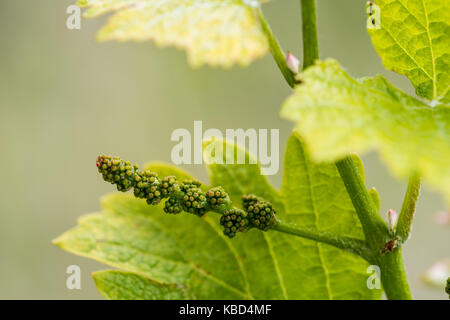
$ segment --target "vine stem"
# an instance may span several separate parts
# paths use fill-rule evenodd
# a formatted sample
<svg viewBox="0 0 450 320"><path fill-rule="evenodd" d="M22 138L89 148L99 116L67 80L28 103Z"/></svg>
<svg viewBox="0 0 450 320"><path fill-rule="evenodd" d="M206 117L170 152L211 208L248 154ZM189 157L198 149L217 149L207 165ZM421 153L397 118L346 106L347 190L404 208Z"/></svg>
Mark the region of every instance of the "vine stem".
<svg viewBox="0 0 450 320"><path fill-rule="evenodd" d="M342 236L333 234L328 232L321 232L317 230L298 226L281 220L277 220L277 224L270 230L273 230L292 235L308 239L327 244L346 251L356 254L365 258L369 258L369 251L366 246L365 241L349 237Z"/></svg>
<svg viewBox="0 0 450 320"><path fill-rule="evenodd" d="M369 194L362 178L359 173L355 160L350 156L336 162L336 165L361 223L366 239L367 244L371 251L371 258L366 260L379 266L381 273L381 280L385 292L388 299L399 300L408 300L412 298L401 252L401 247L394 248L392 252L383 252L382 248L389 239L389 232Z"/></svg>
<svg viewBox="0 0 450 320"><path fill-rule="evenodd" d="M354 207L362 226L364 234L369 246L374 250L378 250L383 247L385 243L389 240L388 235L389 235L388 228L378 212L378 210L371 197L360 174L359 169L353 156L348 156L343 159L336 162L336 166L343 181Z"/></svg>
<svg viewBox="0 0 450 320"><path fill-rule="evenodd" d="M389 239L390 235L388 228L379 214L377 209L365 186L364 180L359 173L357 165L353 157L349 156L335 163L343 181L363 228L366 239L365 241L370 252L366 260L379 266L381 271L381 280L385 292L388 299L412 299L401 252L401 247L394 248L391 252L381 253L384 246ZM309 67L319 58L317 29L316 6L316 0L301 0L304 61L303 69ZM409 184L405 199L399 219L398 229L400 234L408 236L418 193L419 181L414 176ZM295 86L295 79L288 69L282 49L272 32L259 7L258 14L264 31L268 39L272 54L280 70L291 87ZM305 237L312 235L292 229L288 226L279 225L278 228L289 234L298 235ZM336 245L331 239L326 239L329 244ZM316 234L313 240L320 241Z"/></svg>
<svg viewBox="0 0 450 320"><path fill-rule="evenodd" d="M361 256L367 259L369 258L369 251L366 245L365 241L359 239L337 235L329 232L321 232L317 230L303 227L281 220L277 219L275 225L270 230L288 234L299 237L324 243L335 247ZM225 211L230 209L233 207L231 203L214 209L210 208L208 211L223 215ZM182 201L185 195L182 191L175 191L172 196Z"/></svg>
<svg viewBox="0 0 450 320"><path fill-rule="evenodd" d="M302 24L303 50L303 67L304 69L314 64L319 56L318 46L317 27L316 3L315 0L301 0Z"/></svg>
<svg viewBox="0 0 450 320"><path fill-rule="evenodd" d="M393 300L411 300L412 296L409 285L402 255L402 247L397 247L391 252L377 255L373 263L379 266L381 272L380 276L384 291L388 299Z"/></svg>
<svg viewBox="0 0 450 320"><path fill-rule="evenodd" d="M273 33L270 26L265 18L265 17L259 4L255 9L259 18L263 31L267 38L269 45L271 53L278 67L285 79L289 86L293 88L296 83L295 75L293 73L289 68L287 64L285 55L277 39Z"/></svg>
<svg viewBox="0 0 450 320"><path fill-rule="evenodd" d="M401 253L401 248L399 247L390 252L384 254L379 252L385 242L389 232L365 186L364 180L360 175L355 160L349 156L335 163L362 225L367 244L371 249L373 258L368 261L373 261L379 265L381 273L381 280L385 293L389 299L410 299L412 298ZM301 0L302 7L304 62L304 69L315 62L318 58L318 42L315 0ZM407 226L411 219L404 218Z"/></svg>
<svg viewBox="0 0 450 320"><path fill-rule="evenodd" d="M365 186L363 179L360 175L358 167L355 160L352 156L349 156L336 163L337 168L339 172L357 213L359 219L362 225L364 234L369 247L376 250L382 247L387 240L386 236L388 232L387 228ZM305 69L312 65L319 59L316 8L316 0L301 0L302 19L303 45L304 58L303 69Z"/></svg>
<svg viewBox="0 0 450 320"><path fill-rule="evenodd" d="M416 206L419 196L421 184L421 179L420 175L416 174L412 174L409 179L406 193L404 199L396 228L396 235L399 241L403 243L409 238L411 231L412 223Z"/></svg>
<svg viewBox="0 0 450 320"><path fill-rule="evenodd" d="M381 280L385 293L389 299L410 299L412 298L401 253L401 248L399 247L390 252L384 254L379 252L386 240L386 238L389 234L387 228L365 186L364 180L360 175L355 160L349 156L335 163L362 225L368 247L371 248L373 258L368 261L373 261L379 265L381 272ZM318 58L318 42L315 0L301 0L302 8L303 34L304 62L304 69L315 62ZM405 226L410 225L411 219L405 218ZM407 213L402 216L413 216ZM409 208L404 211L410 212Z"/></svg>

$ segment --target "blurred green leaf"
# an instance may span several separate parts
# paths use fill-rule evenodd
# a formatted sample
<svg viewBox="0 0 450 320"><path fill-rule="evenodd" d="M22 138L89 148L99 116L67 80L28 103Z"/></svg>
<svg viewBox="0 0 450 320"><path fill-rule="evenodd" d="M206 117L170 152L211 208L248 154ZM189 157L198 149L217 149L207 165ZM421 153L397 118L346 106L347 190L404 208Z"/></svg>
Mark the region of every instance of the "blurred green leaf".
<svg viewBox="0 0 450 320"><path fill-rule="evenodd" d="M234 64L247 65L253 60L263 56L268 52L268 44L257 17L254 13L253 6L259 4L257 0L161 0L157 1L149 0L81 0L77 3L83 7L89 7L84 16L89 17L95 17L108 12L116 12L108 21L98 35L100 41L116 40L121 41L142 41L153 40L157 46L173 46L187 50L189 62L195 66L206 64L217 66L229 67Z"/></svg>
<svg viewBox="0 0 450 320"><path fill-rule="evenodd" d="M232 239L225 238L215 216L210 213L201 218L189 214L171 215L164 214L160 207L151 206L129 195L109 195L102 200L102 212L81 218L77 227L68 231L54 241L56 245L70 252L97 260L130 273L108 275L107 281L95 279L98 286L101 281L100 290L107 298L140 298L138 291L149 287L151 297L164 299L168 297L207 299L366 299L380 298L380 290L369 290L366 285L368 263L355 255L313 242L273 231L265 232L251 230ZM285 176L283 195L276 191L261 174L259 164L237 164L233 165L209 164L208 171L212 186L221 185L228 191L235 206L240 206L241 195L253 193L274 202L279 216L309 227L361 237L361 229L344 188L335 169L328 165L315 165L307 159L297 138L293 136L290 140L285 163L289 177ZM151 163L146 166L160 173L189 177L174 166L165 166L160 163ZM228 145L221 140L212 140L204 144L205 161L212 146L216 149ZM243 150L231 145L223 155L225 160L227 153ZM319 208L310 205L320 199L327 207ZM249 161L250 155L245 152L245 158ZM118 287L125 283L125 288Z"/></svg>
<svg viewBox="0 0 450 320"><path fill-rule="evenodd" d="M418 172L429 185L442 192L450 201L450 166L448 160L450 156L450 107L445 105L430 106L405 94L391 85L383 76L355 80L342 70L335 60L327 60L305 70L300 76L303 83L295 88L294 92L283 105L281 113L283 117L296 122L296 130L304 140L313 159L317 161L333 161L343 157L352 152L366 152L374 149L378 150L386 164L397 177L403 178Z"/></svg>
<svg viewBox="0 0 450 320"><path fill-rule="evenodd" d="M448 71L450 67L450 1L430 0L375 0L379 8L373 10L380 10L379 22L379 28L368 23L368 31L372 38L372 41L386 68L407 76L415 87L417 95L429 100L439 100L444 103L450 102L450 75Z"/></svg>

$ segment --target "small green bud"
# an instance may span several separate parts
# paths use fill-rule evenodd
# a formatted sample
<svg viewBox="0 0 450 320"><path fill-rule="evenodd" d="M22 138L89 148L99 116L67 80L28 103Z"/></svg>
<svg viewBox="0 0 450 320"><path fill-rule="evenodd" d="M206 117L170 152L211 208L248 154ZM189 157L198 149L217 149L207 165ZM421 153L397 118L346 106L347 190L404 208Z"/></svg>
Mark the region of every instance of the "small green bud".
<svg viewBox="0 0 450 320"><path fill-rule="evenodd" d="M127 191L133 187L136 182L134 178L136 172L139 166L133 165L128 161L124 161L118 157L113 157L105 155L97 157L96 167L97 165L98 170L102 175L104 180L111 183L116 185L118 190L123 192Z"/></svg>
<svg viewBox="0 0 450 320"><path fill-rule="evenodd" d="M143 171L136 172L135 177L134 195L138 198L142 198L146 200L148 204L155 205L159 203L162 199L161 192L159 187L160 183L156 173L147 170Z"/></svg>
<svg viewBox="0 0 450 320"><path fill-rule="evenodd" d="M168 176L161 179L160 187L160 191L163 198L170 196L171 193L180 189L178 182L175 176Z"/></svg>
<svg viewBox="0 0 450 320"><path fill-rule="evenodd" d="M183 209L182 206L177 199L173 198L169 198L165 203L164 211L169 214L177 214L181 213Z"/></svg>
<svg viewBox="0 0 450 320"><path fill-rule="evenodd" d="M185 194L182 202L182 206L184 211L200 216L204 215L207 211L207 204L206 197L203 192L199 187L200 183L197 184L196 181L187 180L182 183L181 190Z"/></svg>
<svg viewBox="0 0 450 320"><path fill-rule="evenodd" d="M264 200L253 195L242 196L244 210L245 209L248 213L248 217L251 225L261 230L266 231L276 224L276 220L275 215L276 211L270 202Z"/></svg>
<svg viewBox="0 0 450 320"><path fill-rule="evenodd" d="M184 189L194 188L198 188L203 184L200 181L196 180L183 180L183 182L182 184Z"/></svg>
<svg viewBox="0 0 450 320"><path fill-rule="evenodd" d="M225 235L231 238L235 236L237 232L246 232L249 228L249 224L248 215L245 211L235 208L231 208L233 209L225 210L220 219L220 223L224 229L223 231Z"/></svg>
<svg viewBox="0 0 450 320"><path fill-rule="evenodd" d="M228 195L222 187L214 187L209 190L206 194L207 201L211 209L216 209L229 207L231 203L230 199Z"/></svg>
<svg viewBox="0 0 450 320"><path fill-rule="evenodd" d="M248 211L247 210L247 208L251 205L253 205L259 201L264 200L256 196L251 194L252 195L246 195L242 196L242 202L244 210Z"/></svg>

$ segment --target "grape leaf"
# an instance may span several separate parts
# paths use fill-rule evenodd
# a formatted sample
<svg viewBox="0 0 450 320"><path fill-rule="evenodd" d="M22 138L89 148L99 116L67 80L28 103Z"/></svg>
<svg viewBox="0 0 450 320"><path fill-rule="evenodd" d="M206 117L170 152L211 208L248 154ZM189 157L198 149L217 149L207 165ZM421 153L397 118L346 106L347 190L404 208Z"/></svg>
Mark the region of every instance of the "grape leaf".
<svg viewBox="0 0 450 320"><path fill-rule="evenodd" d="M283 187L279 194L260 173L258 164L248 164L250 155L246 155L246 164L211 164L207 167L212 185L221 185L228 191L233 202L237 203L243 194L254 194L262 196L272 202L278 210L277 217L310 228L363 239L362 229L345 188L334 165L324 164L313 164L303 152L303 146L294 134L288 141L284 162ZM323 244L275 232L262 233L258 232L252 235L253 246L262 248L267 245L275 265L256 263L261 257L243 260L246 269L258 268L268 274L277 274L279 279L273 278L271 285L266 276L263 285L281 289L278 298L297 299L375 299L380 297L380 290L368 290L366 284L367 276L366 269L368 264L359 257ZM232 240L241 256L248 254L247 243L250 239L242 236ZM215 144L214 150L220 149L221 140L209 142L209 146ZM223 146L224 159L233 159L225 153L233 149ZM320 221L317 225L313 220ZM250 276L256 272L249 272Z"/></svg>
<svg viewBox="0 0 450 320"><path fill-rule="evenodd" d="M225 299L239 299L248 298L237 258L230 250L227 241L211 222L212 217L198 218L189 214L174 216L166 215L159 207L151 206L127 194L113 194L102 199L102 213L82 217L77 227L67 232L53 242L57 245L67 251L99 261L111 266L160 283L187 286L186 291L190 298L209 299L216 296Z"/></svg>
<svg viewBox="0 0 450 320"><path fill-rule="evenodd" d="M125 271L119 274L103 274L103 278L94 277L101 293L107 298L118 299L156 298L205 299L371 299L380 297L380 290L369 290L366 285L368 263L358 256L323 245L318 246L315 242L272 231L266 233L253 229L230 240L224 236L215 213L209 213L201 218L189 214L171 215L164 214L160 207L151 206L129 195L110 195L102 199L102 212L80 218L78 226L57 238L54 243L64 250L99 261ZM288 146L285 165L290 174L300 174L301 180L285 179L282 194L275 190L261 174L259 164L239 164L231 165L211 164L207 166L212 185L221 185L229 192L234 204L239 207L241 194L254 193L274 202L280 216L295 222L324 230L362 237L361 229L336 169L329 165L314 165L305 155L296 137L292 137ZM160 173L188 176L175 167L149 163L149 169ZM221 139L205 143L205 151L210 149L212 143L223 145ZM313 208L309 204L323 200L326 206ZM312 214L320 224L310 224ZM304 193L313 189L315 193ZM150 290L144 296L143 290Z"/></svg>
<svg viewBox="0 0 450 320"><path fill-rule="evenodd" d="M450 2L437 0L378 0L374 2L378 5L375 10L380 10L380 17L376 27L369 23L368 30L375 48L382 59L383 63L386 68L407 76L415 87L417 95L426 99L450 103L450 76L448 72L450 65Z"/></svg>
<svg viewBox="0 0 450 320"><path fill-rule="evenodd" d="M108 12L115 12L98 34L98 40L103 41L115 40L122 41L140 41L153 40L157 46L174 46L186 50L189 62L194 66L205 64L228 67L234 64L247 65L253 60L265 55L268 51L268 42L262 30L258 19L254 12L254 7L259 5L258 0L79 0L77 5L90 8L85 12L84 17L96 17Z"/></svg>
<svg viewBox="0 0 450 320"><path fill-rule="evenodd" d="M349 197L335 166L331 164L314 164L306 152L297 135L293 134L288 141L284 161L284 171L281 191L285 204L285 219L300 226L356 238L364 239L361 226ZM296 262L303 267L301 283L309 282L310 286L314 287L314 283L318 284L314 290L320 290L322 295L330 299L375 299L380 298L381 290L368 290L366 284L367 277L366 270L368 264L359 257L345 253L333 247L316 242L300 239L297 243L299 252L308 252L308 255L300 254ZM359 165L362 177L364 178L364 173L361 161L355 157ZM375 199L379 196L373 188L370 192ZM308 294L313 295L313 289Z"/></svg>
<svg viewBox="0 0 450 320"><path fill-rule="evenodd" d="M335 60L326 60L307 69L299 77L303 83L295 88L294 92L285 102L281 111L282 117L295 121L297 124L295 129L304 140L313 159L317 161L333 161L343 157L350 152L366 152L374 149L379 150L381 156L394 175L403 178L413 173L419 173L429 185L442 192L450 201L450 166L448 160L450 156L450 108L446 105L430 106L402 92L394 87L382 76L355 80L342 70Z"/></svg>
<svg viewBox="0 0 450 320"><path fill-rule="evenodd" d="M95 272L92 275L98 290L106 299L113 300L153 300L157 299L178 300L182 300L187 298L183 291L183 288L168 284L161 284L150 280L134 273L115 270L107 270Z"/></svg>

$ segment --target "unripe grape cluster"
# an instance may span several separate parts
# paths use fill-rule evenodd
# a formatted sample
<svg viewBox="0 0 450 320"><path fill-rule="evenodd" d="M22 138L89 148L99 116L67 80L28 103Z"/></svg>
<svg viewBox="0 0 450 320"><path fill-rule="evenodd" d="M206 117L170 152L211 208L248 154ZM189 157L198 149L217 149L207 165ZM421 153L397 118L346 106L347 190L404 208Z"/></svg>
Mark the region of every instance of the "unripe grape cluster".
<svg viewBox="0 0 450 320"><path fill-rule="evenodd" d="M209 209L207 200L205 195L200 187L201 183L196 180L185 180L180 184L175 176L170 176L159 178L157 174L147 170L139 171L137 165L133 165L129 162L125 161L118 157L113 157L104 155L98 157L96 164L105 181L109 182L116 185L119 191L127 191L134 187L134 195L138 198L145 199L148 204L155 205L159 204L163 199L167 199L164 206L164 212L171 214L177 214L184 211L200 216L206 213Z"/></svg>
<svg viewBox="0 0 450 320"><path fill-rule="evenodd" d="M160 183L156 173L151 172L146 170L147 171L140 171L136 172L135 178L134 195L138 198L146 199L148 204L156 205L160 202L162 198L162 194L160 190Z"/></svg>
<svg viewBox="0 0 450 320"><path fill-rule="evenodd" d="M275 218L276 211L273 207L271 203L263 199L257 197L253 195L249 195L247 196L243 196L242 199L244 209L248 212L248 218L251 225L261 230L266 231L273 227L276 223L276 216Z"/></svg>
<svg viewBox="0 0 450 320"><path fill-rule="evenodd" d="M213 187L215 188L211 188L206 194L206 197L209 205L212 209L216 210L222 208L226 208L228 207L232 204L228 195L222 187Z"/></svg>
<svg viewBox="0 0 450 320"><path fill-rule="evenodd" d="M214 187L205 192L201 188L201 182L194 180L184 180L180 184L175 176L158 177L156 173L146 170L141 171L138 166L120 158L104 155L98 157L96 163L98 170L102 175L104 180L117 186L117 190L125 192L133 188L134 197L145 199L149 205L156 205L166 198L163 210L168 214L178 214L184 211L201 217L208 211L215 211L222 214L220 221L225 235L232 238L239 232L245 232L253 227L266 231L276 224L275 211L271 203L254 195L247 195L242 198L244 210L233 207L229 196L222 187Z"/></svg>
<svg viewBox="0 0 450 320"><path fill-rule="evenodd" d="M223 226L225 235L231 238L235 236L237 232L244 232L249 229L249 225L248 214L243 210L235 208L225 210L223 214L220 219L220 224Z"/></svg>
<svg viewBox="0 0 450 320"><path fill-rule="evenodd" d="M167 197L172 193L180 189L178 182L175 176L168 176L161 179L160 187L160 191L163 197Z"/></svg>
<svg viewBox="0 0 450 320"><path fill-rule="evenodd" d="M185 180L182 184L181 190L184 194L182 205L183 210L190 213L200 216L204 215L208 211L206 197L200 187L201 183L197 181L193 180Z"/></svg>
<svg viewBox="0 0 450 320"><path fill-rule="evenodd" d="M254 195L250 194L251 195L246 195L242 196L242 203L244 210L247 210L248 207L257 203L257 202L262 200L262 199Z"/></svg>
<svg viewBox="0 0 450 320"><path fill-rule="evenodd" d="M170 214L178 214L182 212L183 211L183 207L182 206L178 200L174 198L168 198L165 203L164 212Z"/></svg>
<svg viewBox="0 0 450 320"><path fill-rule="evenodd" d="M102 175L104 180L113 184L115 184L118 190L124 192L130 190L135 184L135 173L138 169L138 165L133 165L128 161L123 160L118 157L113 157L104 155L98 157L96 163L98 170Z"/></svg>

